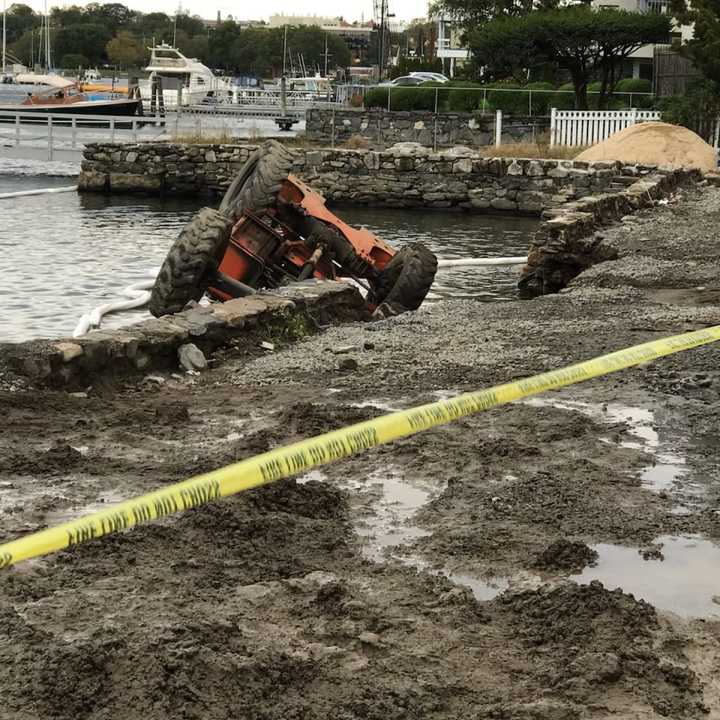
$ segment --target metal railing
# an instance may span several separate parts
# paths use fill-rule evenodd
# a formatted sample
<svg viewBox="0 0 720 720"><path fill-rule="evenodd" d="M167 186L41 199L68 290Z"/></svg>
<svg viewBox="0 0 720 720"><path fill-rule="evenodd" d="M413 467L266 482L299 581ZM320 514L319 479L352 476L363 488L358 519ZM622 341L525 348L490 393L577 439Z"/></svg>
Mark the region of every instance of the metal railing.
<svg viewBox="0 0 720 720"><path fill-rule="evenodd" d="M528 116L549 115L548 96L562 96L571 99L575 96L573 90L518 89L487 87L438 86L430 87L421 85L411 86L375 85L371 86L355 85L337 85L335 89L334 99L336 105L352 105L364 104L365 95L371 90L378 88L389 91L384 108L388 110L393 110L393 96L399 97L397 93L416 92L432 93L434 100L427 109L436 113L443 111L443 105L451 93L468 93L477 95L476 111L481 114L493 114L496 109L491 101L508 93L523 97L522 103L517 103ZM652 92L613 92L610 98L622 101L627 104L627 109L631 109L643 98L655 98ZM587 96L591 99L600 95L598 91L588 91Z"/></svg>
<svg viewBox="0 0 720 720"><path fill-rule="evenodd" d="M52 161L54 150L82 150L85 144L91 142L137 142L141 139L150 139L164 132L165 121L161 118L142 116L115 116L55 114L21 111L0 111L0 141L14 146L27 145L47 147L47 159Z"/></svg>

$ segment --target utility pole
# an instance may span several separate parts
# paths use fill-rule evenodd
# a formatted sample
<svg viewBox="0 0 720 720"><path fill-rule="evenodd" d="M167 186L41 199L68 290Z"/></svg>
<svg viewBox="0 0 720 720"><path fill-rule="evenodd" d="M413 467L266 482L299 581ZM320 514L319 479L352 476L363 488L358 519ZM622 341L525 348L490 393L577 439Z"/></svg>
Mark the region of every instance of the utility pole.
<svg viewBox="0 0 720 720"><path fill-rule="evenodd" d="M326 32L325 38L325 42L324 63L324 77L328 77L328 55L329 57L328 48L328 35Z"/></svg>
<svg viewBox="0 0 720 720"><path fill-rule="evenodd" d="M383 80L384 58L384 47L385 25L385 17L387 0L381 0L381 16L380 23L379 52L378 67L379 65L379 80Z"/></svg>
<svg viewBox="0 0 720 720"><path fill-rule="evenodd" d="M6 70L6 8L7 0L4 0L3 9L3 17L2 40L2 72L4 77Z"/></svg>
<svg viewBox="0 0 720 720"><path fill-rule="evenodd" d="M287 46L287 24L284 27L284 34L283 57L283 65L282 76L285 77L286 75L286 68Z"/></svg>

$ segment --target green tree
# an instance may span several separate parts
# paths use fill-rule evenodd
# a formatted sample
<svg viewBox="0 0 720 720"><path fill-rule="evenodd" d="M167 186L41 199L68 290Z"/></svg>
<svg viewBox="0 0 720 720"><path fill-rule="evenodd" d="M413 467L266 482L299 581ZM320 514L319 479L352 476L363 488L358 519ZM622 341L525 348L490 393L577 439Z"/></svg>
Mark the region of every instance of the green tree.
<svg viewBox="0 0 720 720"><path fill-rule="evenodd" d="M673 13L682 23L694 25L693 38L688 41L681 49L682 54L691 59L693 63L702 73L704 77L714 82L720 92L720 0L694 0L690 3L685 0L676 0L671 6Z"/></svg>
<svg viewBox="0 0 720 720"><path fill-rule="evenodd" d="M64 69L73 70L89 67L89 62L87 57L81 54L68 54L63 56L60 61L60 67Z"/></svg>
<svg viewBox="0 0 720 720"><path fill-rule="evenodd" d="M83 54L92 65L102 63L105 56L105 48L112 35L109 29L99 24L82 24L59 28L52 39L53 55L61 58L65 55L76 54Z"/></svg>
<svg viewBox="0 0 720 720"><path fill-rule="evenodd" d="M144 51L142 46L128 31L119 31L115 38L107 42L106 49L107 56L110 63L124 67L131 67L135 66L141 62L144 56Z"/></svg>
<svg viewBox="0 0 720 720"><path fill-rule="evenodd" d="M7 8L6 19L6 38L8 43L13 43L20 39L23 34L40 22L31 7L24 4L16 4L11 5Z"/></svg>
<svg viewBox="0 0 720 720"><path fill-rule="evenodd" d="M573 6L568 8L536 11L520 17L502 17L487 23L467 36L477 65L486 67L492 77L503 78L515 72L550 62L569 72L573 83L576 109L587 109L587 86L596 77L600 82L598 108L603 109L618 77L619 65L631 54L646 44L668 42L671 27L669 19L665 15L645 14L616 10L594 11L584 6Z"/></svg>
<svg viewBox="0 0 720 720"><path fill-rule="evenodd" d="M430 5L430 16L441 16L458 21L466 31L470 31L492 20L502 17L519 17L538 9L555 9L559 4L559 0L437 0Z"/></svg>

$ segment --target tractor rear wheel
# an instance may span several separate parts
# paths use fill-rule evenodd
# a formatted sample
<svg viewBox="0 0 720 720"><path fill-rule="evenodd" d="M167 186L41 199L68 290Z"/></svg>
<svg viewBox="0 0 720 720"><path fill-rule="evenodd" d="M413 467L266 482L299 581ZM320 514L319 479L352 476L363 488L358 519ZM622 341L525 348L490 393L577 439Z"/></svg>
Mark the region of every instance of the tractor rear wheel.
<svg viewBox="0 0 720 720"><path fill-rule="evenodd" d="M190 300L198 301L203 295L210 283L210 273L217 265L223 256L230 236L232 221L220 212L210 208L202 208L183 229L168 253L155 282L149 303L149 310L156 317L180 312Z"/></svg>
<svg viewBox="0 0 720 720"><path fill-rule="evenodd" d="M257 212L273 204L284 180L288 177L294 160L293 153L275 139L265 142L259 149L252 153L227 191L218 210L229 217L237 219L246 211Z"/></svg>
<svg viewBox="0 0 720 720"><path fill-rule="evenodd" d="M368 302L377 306L385 305L395 314L419 308L433 284L437 268L437 258L423 243L415 243L401 248L387 264L376 281L374 291L368 295Z"/></svg>

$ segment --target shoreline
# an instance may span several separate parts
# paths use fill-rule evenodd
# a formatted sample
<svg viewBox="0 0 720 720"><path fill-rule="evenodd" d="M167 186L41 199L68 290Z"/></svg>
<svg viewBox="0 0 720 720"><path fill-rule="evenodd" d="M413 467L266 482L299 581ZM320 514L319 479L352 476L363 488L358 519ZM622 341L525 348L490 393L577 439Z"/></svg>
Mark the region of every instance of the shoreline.
<svg viewBox="0 0 720 720"><path fill-rule="evenodd" d="M720 379L713 345L457 422L308 474L26 564L0 575L0 608L9 623L11 643L0 644L0 675L8 716L20 720L53 712L93 719L145 711L217 719L244 713L266 718L508 717L519 718L705 718L719 712L720 619L687 616L692 595L713 593L701 578L716 572L711 564L684 580L674 610L659 579L650 603L614 589L647 571L675 565L676 537L718 541L717 490ZM383 322L341 324L262 353L231 346L209 354L210 370L192 376L167 367L136 379L98 377L74 393L39 388L0 392L6 418L0 453L3 540L310 435L418 403L538 373L665 335L720 323L719 250L720 187L680 189L677 198L600 229L603 244L617 256L581 272L562 292L525 301L495 303L449 300ZM590 581L592 574L609 573L604 586ZM706 546L699 544L681 557L696 558Z"/></svg>

